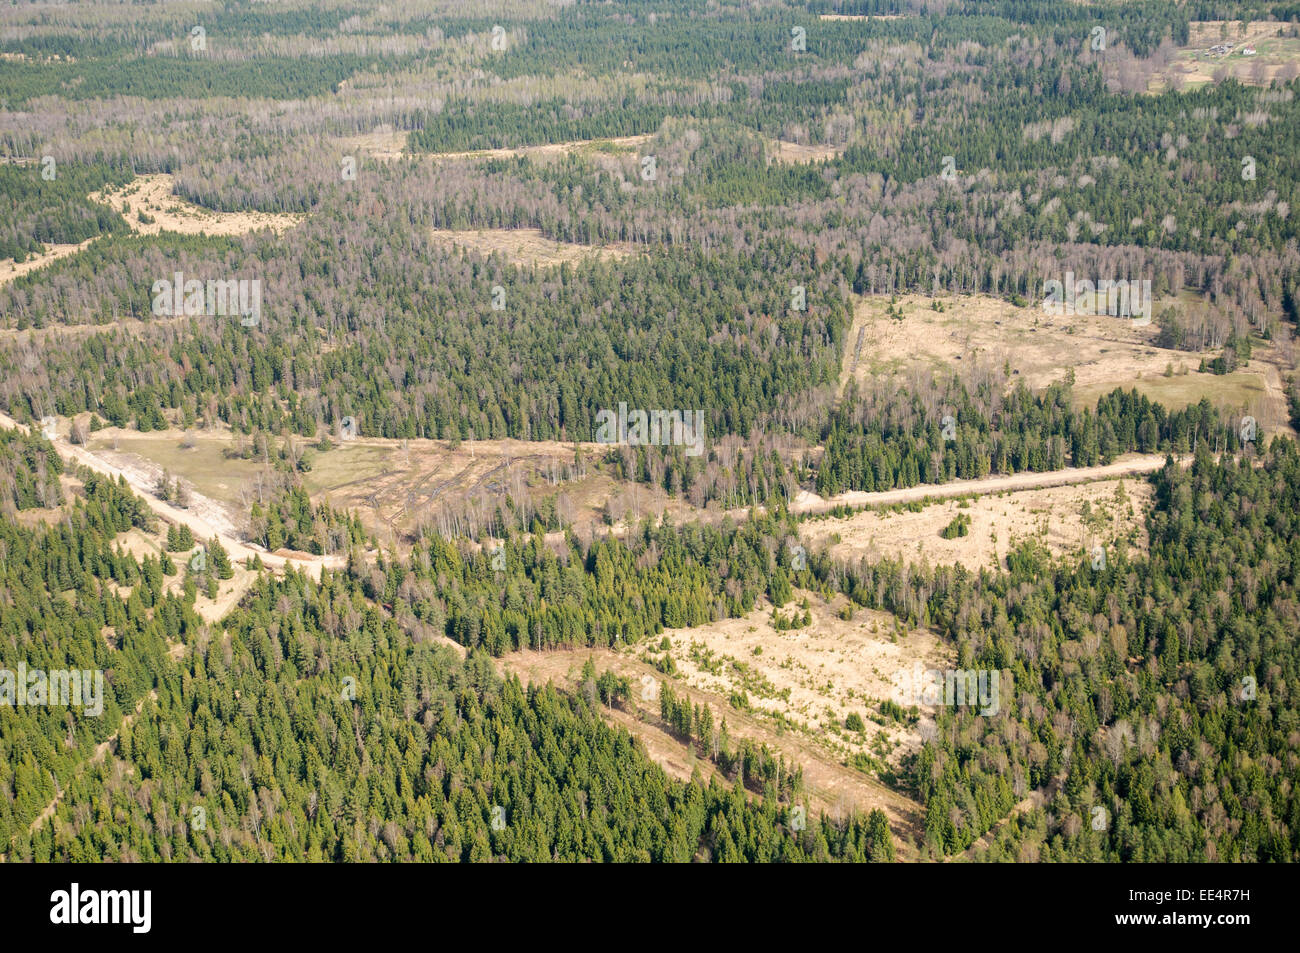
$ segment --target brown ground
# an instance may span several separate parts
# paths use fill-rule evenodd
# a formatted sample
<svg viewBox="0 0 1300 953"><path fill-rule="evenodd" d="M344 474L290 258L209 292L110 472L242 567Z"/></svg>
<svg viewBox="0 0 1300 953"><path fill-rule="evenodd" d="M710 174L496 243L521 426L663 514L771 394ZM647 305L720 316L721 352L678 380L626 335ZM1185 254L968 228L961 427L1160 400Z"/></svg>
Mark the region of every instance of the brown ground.
<svg viewBox="0 0 1300 953"><path fill-rule="evenodd" d="M805 521L800 528L801 541L812 552L825 548L834 558L845 560L892 558L939 564L961 564L973 570L995 566L1005 568L1004 558L1012 547L1030 538L1040 540L1053 555L1090 553L1099 544L1112 554L1117 543L1132 552L1145 552L1147 543L1144 518L1152 498L1152 485L1144 480L1121 479L931 503L918 512L890 510L866 510L846 519ZM959 513L968 515L972 522L967 536L944 540L939 534ZM1085 520L1085 505L1090 515Z"/></svg>
<svg viewBox="0 0 1300 953"><path fill-rule="evenodd" d="M1040 307L1019 308L1004 300L982 295L939 297L945 312L933 311L930 297L911 295L898 298L904 321L887 316L888 296L860 296L857 300L853 325L847 337L840 385L852 378L864 384L887 374L902 380L917 368L944 375L975 367L989 368L1000 378L1009 365L1008 389L1020 380L1036 391L1074 371L1076 405L1094 404L1100 395L1117 387L1138 389L1173 410L1207 397L1223 406L1255 415L1264 431L1290 433L1289 416L1282 388L1282 375L1291 371L1292 362L1275 345L1258 346L1248 366L1223 377L1196 371L1202 356L1217 357L1217 353L1200 354L1155 347L1156 324L1136 328L1131 320L1107 316L1049 315ZM1158 313L1166 302L1155 301L1152 309Z"/></svg>
<svg viewBox="0 0 1300 953"><path fill-rule="evenodd" d="M605 139L579 140L522 147L430 154L430 158L439 161L466 159L490 159L526 156L535 161L546 161L566 155L584 151L596 156L611 152L633 151L653 139L650 134ZM368 134L340 139L340 145L380 160L400 159L409 155L405 150L407 133L388 129L380 129ZM825 145L803 145L771 138L769 144L773 161L788 163L806 163L834 158L843 152L843 148Z"/></svg>
<svg viewBox="0 0 1300 953"><path fill-rule="evenodd" d="M753 717L812 740L839 761L858 753L872 755L896 767L902 755L920 749L922 731L934 721L927 713L917 726L906 726L887 719L883 726L871 720L881 701L894 698L900 674L918 661L928 668L950 667L952 654L927 630L901 628L891 614L858 608L848 622L837 614L849 601L841 595L828 602L811 593L797 592L795 600L783 607L780 614L789 618L806 597L813 622L806 628L778 631L771 623L771 605L766 603L742 619L726 619L697 628L666 631L680 680L725 702L736 692L747 695ZM860 733L845 730L845 719L854 711L862 717L867 729Z"/></svg>
<svg viewBox="0 0 1300 953"><path fill-rule="evenodd" d="M844 148L830 145L803 145L782 140L769 140L772 161L789 164L804 164L834 159L843 153Z"/></svg>
<svg viewBox="0 0 1300 953"><path fill-rule="evenodd" d="M128 185L90 194L90 200L110 205L120 213L134 231L143 234L156 234L163 230L192 234L238 235L268 227L278 233L300 224L304 217L300 215L247 212L226 213L210 211L172 195L174 178L167 174L153 174L138 177ZM96 239L89 239L83 243L50 245L43 256L16 265L12 259L0 259L0 286L21 275L79 251ZM141 211L153 218L153 223L142 223L136 214Z"/></svg>
<svg viewBox="0 0 1300 953"><path fill-rule="evenodd" d="M193 489L189 506L181 508L158 498L152 491L162 468L132 454L92 449L71 444L67 438L69 422L60 418L53 446L68 462L86 466L114 480L123 475L131 487L164 522L189 525L196 540L208 540L216 535L234 562L256 555L267 566L275 568L291 565L318 578L323 568L341 568L347 561L341 556L278 555L266 552L262 547L241 540L227 507ZM0 412L0 427L28 429Z"/></svg>
<svg viewBox="0 0 1300 953"><path fill-rule="evenodd" d="M840 816L847 810L883 809L889 819L900 859L914 859L920 835L923 808L913 801L829 756L822 746L791 731L779 731L767 721L729 707L725 700L664 675L626 652L578 649L550 652L521 651L496 660L501 672L517 674L524 683L554 682L558 687L577 688L583 663L591 657L598 673L611 669L632 679L632 696L623 711L606 712L611 723L625 727L646 745L647 753L677 778L688 778L696 766L707 781L713 768L700 753L671 735L659 720L658 685L667 680L679 696L689 696L694 704L710 704L719 724L724 715L732 738L749 738L781 753L803 767L807 805L810 813L825 812Z"/></svg>
<svg viewBox="0 0 1300 953"><path fill-rule="evenodd" d="M661 513L668 508L689 518L696 510L673 503L662 489L620 482L595 467L609 448L593 443L581 443L585 464L575 469L573 442L502 440L464 441L454 449L444 440L413 439L406 441L359 437L325 453L316 453L305 482L314 499L324 500L337 509L353 509L384 544L401 542L423 522L439 529L442 509L461 510L477 499L491 499L504 492L528 497L534 507L551 496L576 528L602 522L608 500L617 520Z"/></svg>
<svg viewBox="0 0 1300 953"><path fill-rule="evenodd" d="M180 324L195 319L189 316L182 315L171 317L150 317L146 320L126 319L99 324L56 324L38 328L28 328L21 330L14 328L0 328L0 340L14 340L28 342L38 339L42 341L61 336L78 337L96 333L115 332L120 330L137 331L163 324Z"/></svg>
<svg viewBox="0 0 1300 953"><path fill-rule="evenodd" d="M894 20L908 18L908 15L900 14L851 15L833 14L820 14L818 19L829 21L852 21L881 20Z"/></svg>
<svg viewBox="0 0 1300 953"><path fill-rule="evenodd" d="M495 159L527 156L535 161L559 157L589 148L611 148L621 151L633 149L650 140L650 135L643 135L586 140L578 140L529 146L431 154L406 152L407 133L384 128L362 135L340 139L340 146L353 149L381 160L426 156L436 161L467 159Z"/></svg>
<svg viewBox="0 0 1300 953"><path fill-rule="evenodd" d="M44 254L36 257L30 257L23 263L16 263L12 258L0 259L0 287L22 275L51 263L61 258L69 256L82 250L96 239L89 239L83 242L75 244L52 244L46 246Z"/></svg>
<svg viewBox="0 0 1300 953"><path fill-rule="evenodd" d="M589 257L596 257L603 260L620 259L634 252L632 243L617 243L598 247L558 241L547 237L538 229L532 228L462 230L432 229L430 234L435 243L448 248L466 248L484 255L500 253L513 263L533 268L558 266L567 263L571 264Z"/></svg>
<svg viewBox="0 0 1300 953"><path fill-rule="evenodd" d="M174 181L168 173L140 176L127 186L91 194L91 200L107 203L122 214L133 230L143 234L156 234L163 230L192 234L225 235L239 235L268 227L278 233L298 225L303 219L302 215L255 212L215 212L190 203L172 194ZM155 222L149 224L140 222L137 215L142 210Z"/></svg>
<svg viewBox="0 0 1300 953"><path fill-rule="evenodd" d="M1025 472L931 485L927 484L884 491L847 491L827 499L808 491L799 491L790 508L793 513L823 513L841 506L857 508L923 502L933 499L1000 493L1063 486L1149 473L1164 467L1165 454L1130 454L1121 456L1116 462L1105 465L1041 472ZM736 515L741 515L741 511L731 511Z"/></svg>
<svg viewBox="0 0 1300 953"><path fill-rule="evenodd" d="M1190 89L1212 82L1215 71L1226 69L1231 77L1244 84L1260 86L1270 83L1279 76L1288 65L1300 63L1300 38L1278 36L1279 31L1288 29L1288 25L1276 22L1255 21L1247 24L1245 32L1241 32L1241 21L1194 21L1190 23L1189 40L1169 66L1150 77L1147 90L1150 94L1168 90L1171 79L1176 78L1181 81L1183 89ZM1231 46L1231 51L1225 55L1211 53L1209 48L1224 44ZM1248 45L1257 50L1254 56L1242 55Z"/></svg>
<svg viewBox="0 0 1300 953"><path fill-rule="evenodd" d="M668 496L661 488L615 480L600 464L609 448L595 443L581 443L585 464L575 468L573 442L502 440L465 441L453 449L446 440L358 437L321 452L314 441L295 440L313 467L302 478L314 501L357 513L366 529L386 545L408 544L421 523L438 528L444 506L454 511L513 492L536 506L551 498L583 533L594 523L604 525L607 504L618 532L625 523L669 511L677 521L700 517L704 512ZM188 483L200 502L191 505L231 536L238 536L262 467L258 461L225 456L238 442L228 426L186 432L178 427L146 433L108 426L92 434L86 448L104 463L125 470L137 484L151 490L156 475L164 469Z"/></svg>

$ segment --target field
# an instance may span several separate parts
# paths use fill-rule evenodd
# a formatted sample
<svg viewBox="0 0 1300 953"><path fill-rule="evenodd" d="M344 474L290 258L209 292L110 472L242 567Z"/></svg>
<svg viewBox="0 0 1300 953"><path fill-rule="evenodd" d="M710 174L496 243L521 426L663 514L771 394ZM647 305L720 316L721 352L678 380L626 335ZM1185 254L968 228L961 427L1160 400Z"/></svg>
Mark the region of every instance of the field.
<svg viewBox="0 0 1300 953"><path fill-rule="evenodd" d="M1159 93L1171 88L1191 89L1213 82L1216 73L1222 72L1241 83L1262 87L1276 79L1294 78L1300 65L1300 37L1280 34L1293 32L1288 24L1258 21L1246 23L1235 21L1193 21L1190 25L1188 45L1179 48L1174 60L1151 77L1148 83L1148 92ZM1214 52L1212 47L1229 46L1228 53ZM1255 50L1253 54L1246 54L1247 48Z"/></svg>
<svg viewBox="0 0 1300 953"><path fill-rule="evenodd" d="M810 552L824 549L837 560L853 562L864 557L871 561L887 558L935 564L961 564L974 571L997 566L1004 568L1008 551L1028 539L1040 542L1054 555L1087 555L1099 544L1111 552L1120 545L1132 555L1146 551L1146 534L1143 521L1152 498L1152 486L1144 480L1119 479L1067 486L937 501L913 511L909 508L866 510L843 520L808 520L801 525L801 539ZM940 533L961 513L970 518L968 534L945 540Z"/></svg>
<svg viewBox="0 0 1300 953"><path fill-rule="evenodd" d="M234 446L230 434L197 431L189 435L179 429L146 433L109 427L91 434L86 448L109 463L124 468L145 464L166 470L174 476L180 476L197 492L223 506L233 527L241 503L252 485L259 468L254 461L226 458L222 452ZM183 446L182 441L193 443L192 447Z"/></svg>
<svg viewBox="0 0 1300 953"><path fill-rule="evenodd" d="M1202 357L1213 359L1219 352L1196 353L1156 347L1157 325L1134 326L1132 320L1104 315L1052 315L1037 307L1019 308L1009 302L983 295L938 298L910 295L897 299L903 320L889 316L890 299L882 296L858 297L841 372L841 385L854 378L863 384L887 375L903 380L918 370L944 375L978 368L999 376L1009 367L1008 389L1019 381L1036 391L1074 372L1076 406L1095 405L1096 397L1117 387L1136 388L1175 410L1206 397L1222 407L1253 414L1267 431L1291 432L1281 378L1294 367L1282 347L1257 347L1250 363L1232 374L1219 376L1196 372ZM1155 313L1182 299L1153 302ZM931 306L936 299L945 311L934 311Z"/></svg>
<svg viewBox="0 0 1300 953"><path fill-rule="evenodd" d="M631 698L621 709L603 709L608 720L633 732L653 758L672 775L688 779L696 769L706 781L715 771L702 750L673 735L658 713L661 685L712 709L717 725L725 718L729 735L762 744L803 766L808 809L842 815L845 810L881 808L889 817L901 857L913 857L921 818L920 806L846 761L851 754L862 753L894 768L903 754L916 749L934 721L924 710L917 724L906 726L874 714L876 702L892 697L897 674L917 661L936 668L949 664L936 639L924 631L903 632L893 641L896 626L890 615L859 610L851 623L835 616L843 598L830 605L809 594L814 621L808 629L779 633L770 627L764 611L694 629L665 632L671 647L667 653L657 650L658 641L622 651L580 649L554 652L518 651L497 660L497 667L526 681L581 689L581 667L591 658L598 673L611 670L632 680ZM647 659L672 655L678 675L667 676ZM849 712L859 713L867 730L849 732L842 727ZM706 666L723 669L715 675L691 660L692 644L697 658L714 657ZM732 691L748 693L750 706L738 708L731 703ZM785 698L759 693L757 686L769 683Z"/></svg>
<svg viewBox="0 0 1300 953"><path fill-rule="evenodd" d="M182 200L173 194L174 178L166 174L140 176L127 186L90 195L91 199L109 204L123 216L134 230L143 234L156 234L164 230L188 234L237 235L268 228L279 233L300 223L303 216L257 212L216 212ZM138 215L142 212L153 221L143 222Z"/></svg>
<svg viewBox="0 0 1300 953"><path fill-rule="evenodd" d="M590 256L606 260L622 258L633 252L633 246L629 243L596 247L557 241L546 237L540 230L533 228L509 229L449 230L436 228L430 232L433 242L450 249L463 248L485 255L500 253L513 263L532 268L572 264Z"/></svg>
<svg viewBox="0 0 1300 953"><path fill-rule="evenodd" d="M881 20L893 20L904 19L908 15L900 14L851 15L839 14L820 14L819 19L825 21L858 21Z"/></svg>
<svg viewBox="0 0 1300 953"><path fill-rule="evenodd" d="M598 464L607 448L594 444L582 444L583 462L575 465L574 443L508 440L464 441L454 448L446 441L416 439L405 441L360 437L345 441L332 440L332 449L321 451L315 442L295 440L310 468L301 478L314 500L357 513L368 530L387 544L407 543L420 526L466 527L447 514L488 513L504 493L535 506L552 497L564 517L584 529L603 520L607 509L618 520L660 513L671 506L675 513L697 514L689 506L680 506L659 489L612 479ZM146 484L162 468L181 478L223 510L232 528L255 499L261 463L237 454L241 441L226 427L186 432L178 428L147 433L109 427L92 434L86 449L115 466L134 469Z"/></svg>
<svg viewBox="0 0 1300 953"><path fill-rule="evenodd" d="M217 597L211 600L200 586L194 605L196 612L208 622L217 622L232 610L257 577L256 573L244 567L240 560L232 559L234 575L230 580L219 580ZM166 550L168 519L160 519L152 533L136 527L115 537L115 545L139 560L149 557L159 559ZM55 525L67 514L76 498L84 495L84 483L80 478L66 474L59 479L65 502L60 506L27 510L17 513L18 522L30 526L40 523ZM167 590L179 594L184 589L185 565L189 557L188 553L172 553L172 559L179 571L165 580ZM199 520L195 518L196 540L201 543L205 539ZM177 642L169 647L174 656L184 648ZM129 595L129 589L113 585L122 597ZM9 418L0 419L0 426L9 427L13 425Z"/></svg>

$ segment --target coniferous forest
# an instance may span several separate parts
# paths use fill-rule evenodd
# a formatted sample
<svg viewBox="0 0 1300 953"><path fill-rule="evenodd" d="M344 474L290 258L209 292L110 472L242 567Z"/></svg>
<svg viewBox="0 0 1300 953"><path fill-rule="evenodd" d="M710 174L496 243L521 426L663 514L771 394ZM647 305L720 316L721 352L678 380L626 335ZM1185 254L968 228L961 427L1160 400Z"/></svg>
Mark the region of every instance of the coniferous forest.
<svg viewBox="0 0 1300 953"><path fill-rule="evenodd" d="M669 862L1282 863L1300 860L1300 350L1300 5L1282 0L774 0L505 0L482 12L451 0L13 4L0 13L0 859L12 862ZM892 696L887 670L926 663L1000 684L993 706ZM53 674L71 671L103 693L61 704ZM1142 314L1106 305L1120 281ZM1048 287L1069 281L1066 310L1052 310ZM19 668L52 675L33 696Z"/></svg>

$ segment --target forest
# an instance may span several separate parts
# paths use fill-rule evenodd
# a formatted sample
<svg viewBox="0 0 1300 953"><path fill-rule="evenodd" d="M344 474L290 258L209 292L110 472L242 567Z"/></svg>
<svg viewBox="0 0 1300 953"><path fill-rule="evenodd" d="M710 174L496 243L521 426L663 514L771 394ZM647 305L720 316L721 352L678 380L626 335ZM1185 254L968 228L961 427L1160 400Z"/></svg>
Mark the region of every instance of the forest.
<svg viewBox="0 0 1300 953"><path fill-rule="evenodd" d="M0 666L103 671L103 716L21 705L0 717L0 856L15 861L1295 861L1300 855L1297 550L1300 290L1300 3L1264 0L775 0L507 0L479 12L452 0L378 4L350 1L8 4L0 16L0 407L21 429L0 428ZM850 734L886 724L908 735L897 756L836 749L833 768L915 807L914 825L875 809L805 810L826 792L780 730L756 741L742 703L701 704L683 674L644 711L610 660L641 658L667 631L760 625L793 642L829 624L809 604L860 632L867 610L890 614L887 632L923 628L959 668L997 671L1010 689L995 715L857 696ZM854 514L837 496L1107 465L1148 454L1132 551L1087 552L1020 537L980 568L929 558L927 544L979 542L977 511L945 515L909 557L799 549L813 509L845 533ZM1067 275L1150 282L1156 312L1149 332L1043 320L1045 284ZM261 319L154 313L152 285L179 272L202 281L259 281ZM599 414L617 407L703 414L705 447L596 444ZM381 491L412 442L427 466L428 505L385 535ZM529 681L508 661L573 656L572 683ZM921 355L905 334L919 309L954 356ZM1031 377L1032 341L1064 334L1059 370ZM329 470L370 509L336 506L308 477ZM509 461L536 452L562 459L545 487ZM674 773L639 731L647 724L690 763ZM988 307L989 344L956 320ZM1125 347L1135 357L1114 381L1097 369ZM893 352L860 370L859 351L887 341ZM337 452L344 425L370 456Z"/></svg>
<svg viewBox="0 0 1300 953"><path fill-rule="evenodd" d="M670 780L627 733L607 726L584 696L502 680L481 652L463 660L367 596L374 581L350 572L313 583L298 574L264 575L219 634L203 625L192 609L193 592L179 596L165 587L164 569L150 556L140 563L113 546L114 535L144 521L140 499L90 476L54 526L27 529L0 517L4 659L23 658L30 667L101 669L111 690L102 718L76 718L54 707L17 707L0 720L0 837L14 860L261 860L770 861L889 860L894 849L882 814L790 821L796 787L765 753L742 748L722 760L736 774L734 786ZM4 447L21 451L0 459L11 481L28 485L53 453L39 437L26 441L0 432ZM175 642L191 649L179 662L165 649ZM746 797L747 772L764 799ZM111 740L109 759L87 753ZM57 822L43 824L48 801Z"/></svg>

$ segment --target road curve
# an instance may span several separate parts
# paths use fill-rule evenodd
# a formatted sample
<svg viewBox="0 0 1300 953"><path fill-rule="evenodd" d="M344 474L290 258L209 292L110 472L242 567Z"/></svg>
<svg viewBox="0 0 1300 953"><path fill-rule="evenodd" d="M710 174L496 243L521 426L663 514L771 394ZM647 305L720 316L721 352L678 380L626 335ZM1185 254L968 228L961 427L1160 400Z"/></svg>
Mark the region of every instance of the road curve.
<svg viewBox="0 0 1300 953"><path fill-rule="evenodd" d="M155 514L170 522L187 525L198 541L207 540L216 537L234 561L256 556L269 567L291 566L300 571L305 571L318 581L324 568L337 569L346 566L346 557L341 555L314 556L306 554L290 557L270 553L262 547L239 540L228 525L220 525L194 510L200 508L219 513L220 505L194 491L190 493L196 509L180 508L157 498L139 474L122 470L81 447L71 444L63 435L57 435L53 441L55 448L63 457L113 479L123 477ZM0 426L29 433L30 428L17 422L6 414L0 412Z"/></svg>

